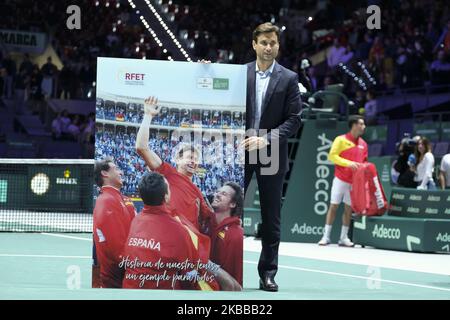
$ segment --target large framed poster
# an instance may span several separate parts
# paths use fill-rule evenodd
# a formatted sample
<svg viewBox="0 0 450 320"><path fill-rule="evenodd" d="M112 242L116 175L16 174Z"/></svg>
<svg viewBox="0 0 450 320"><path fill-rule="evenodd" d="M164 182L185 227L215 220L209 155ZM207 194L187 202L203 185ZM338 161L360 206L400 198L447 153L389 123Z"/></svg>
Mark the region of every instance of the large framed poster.
<svg viewBox="0 0 450 320"><path fill-rule="evenodd" d="M94 252L93 287L216 290L241 290L243 283L243 233L242 224L244 185L244 151L238 146L244 138L247 66L107 58L98 58L97 69L96 130L96 163L94 173L97 189L94 213Z"/></svg>

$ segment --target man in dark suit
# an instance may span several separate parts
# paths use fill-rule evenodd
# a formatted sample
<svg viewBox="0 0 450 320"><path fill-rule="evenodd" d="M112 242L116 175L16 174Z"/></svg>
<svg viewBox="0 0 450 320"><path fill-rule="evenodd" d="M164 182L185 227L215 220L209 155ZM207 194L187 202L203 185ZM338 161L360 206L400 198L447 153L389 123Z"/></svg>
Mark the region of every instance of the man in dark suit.
<svg viewBox="0 0 450 320"><path fill-rule="evenodd" d="M280 239L280 217L282 190L284 177L289 168L288 159L288 138L297 132L301 124L299 114L301 110L301 102L297 74L279 65L275 60L279 50L280 31L278 27L269 23L265 23L258 26L253 33L253 48L256 53L256 60L248 64L246 115L246 129L255 129L254 134L244 140L242 144L246 151L245 178L245 187L246 191L254 172L256 174L260 198L262 221L261 229L262 247L258 268L260 279L260 289L267 291L278 291L278 286L274 280L278 267L278 250ZM271 159L269 165L264 159L264 153Z"/></svg>

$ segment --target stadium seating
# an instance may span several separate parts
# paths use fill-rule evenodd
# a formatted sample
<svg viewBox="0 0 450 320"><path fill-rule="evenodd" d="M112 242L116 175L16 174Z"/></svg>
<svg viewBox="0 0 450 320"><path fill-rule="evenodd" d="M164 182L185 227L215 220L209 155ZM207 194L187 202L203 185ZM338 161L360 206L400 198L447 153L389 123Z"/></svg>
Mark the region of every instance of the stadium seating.
<svg viewBox="0 0 450 320"><path fill-rule="evenodd" d="M378 157L383 155L383 145L380 143L372 143L374 144L369 144L368 153L370 158L371 157Z"/></svg>
<svg viewBox="0 0 450 320"><path fill-rule="evenodd" d="M433 152L434 156L437 157L441 157L448 153L449 151L449 142L437 142L434 147Z"/></svg>

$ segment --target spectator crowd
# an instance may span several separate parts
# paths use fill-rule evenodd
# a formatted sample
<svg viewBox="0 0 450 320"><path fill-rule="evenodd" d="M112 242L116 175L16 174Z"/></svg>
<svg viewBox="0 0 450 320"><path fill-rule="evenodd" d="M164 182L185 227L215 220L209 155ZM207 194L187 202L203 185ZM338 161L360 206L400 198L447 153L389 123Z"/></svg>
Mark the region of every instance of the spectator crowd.
<svg viewBox="0 0 450 320"><path fill-rule="evenodd" d="M159 59L166 59L167 56L160 47L150 41L150 37L127 2L118 0L104 1L83 0L76 3L81 8L81 29L72 31L64 27L67 19L66 8L73 4L71 1L52 1L44 6L30 0L5 0L0 5L2 16L0 23L0 29L40 32L45 33L54 48L62 64L62 68L58 69L50 57L40 68L27 54L18 54L13 61L10 54L0 46L0 97L10 98L16 90L26 89L28 98L37 99L42 99L46 97L70 99L95 99L96 60L98 56L113 57ZM140 48L137 52L136 47Z"/></svg>
<svg viewBox="0 0 450 320"><path fill-rule="evenodd" d="M214 128L244 129L245 116L245 112L235 111L207 110L181 108L174 108L162 107L161 112L151 120L154 125L181 127L193 127ZM104 101L102 98L96 98L96 111L97 119L131 122L132 123L141 123L143 118L143 104L116 102L109 100Z"/></svg>
<svg viewBox="0 0 450 320"><path fill-rule="evenodd" d="M297 0L277 1L251 1L243 2L234 0L208 1L165 0L161 2L167 5L169 14L176 11L175 19L178 29L187 31L187 35L195 40L195 56L221 62L244 63L251 61L255 55L251 46L253 28L260 23L270 21L279 25L282 31L281 48L278 60L284 66L298 71L302 59L316 54L329 47L324 68L317 66L311 67L308 72L313 84L314 91L332 83L343 82L343 77L336 67L341 63L349 65L356 74L360 73L356 63L361 62L367 66L370 75L376 79L376 84L370 87L375 91L421 87L425 84L440 85L450 83L450 3L444 0L438 1L424 0L382 1L301 1ZM368 30L366 8L373 3L381 8L381 29ZM346 90L353 98L359 88L356 82L347 80ZM180 10L187 6L189 10Z"/></svg>
<svg viewBox="0 0 450 320"><path fill-rule="evenodd" d="M221 139L204 134L201 141L193 141L193 145L201 151L202 157L199 170L192 180L201 190L204 195L211 196L225 181L236 181L243 189L244 177L244 161L242 149L238 148L241 137L233 136L232 141L228 141L224 134ZM136 128L121 126L97 125L95 137L95 158L100 159L108 156L112 157L123 172L124 182L123 191L127 196L137 196L137 184L145 170L145 163L135 152ZM161 159L175 166L175 162L173 156L178 147L183 143L187 143L182 136L174 135L172 131L162 131L151 130L149 144L150 149L159 155Z"/></svg>

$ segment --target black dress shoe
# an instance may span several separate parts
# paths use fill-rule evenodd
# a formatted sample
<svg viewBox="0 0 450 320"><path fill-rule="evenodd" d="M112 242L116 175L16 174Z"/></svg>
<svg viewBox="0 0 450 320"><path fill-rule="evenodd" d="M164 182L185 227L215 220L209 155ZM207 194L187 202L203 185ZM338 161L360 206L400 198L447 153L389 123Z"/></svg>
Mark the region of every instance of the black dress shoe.
<svg viewBox="0 0 450 320"><path fill-rule="evenodd" d="M278 286L275 281L273 277L269 276L267 276L263 278L260 278L260 283L259 281L260 286L259 287L261 290L273 292L277 292L278 290Z"/></svg>

